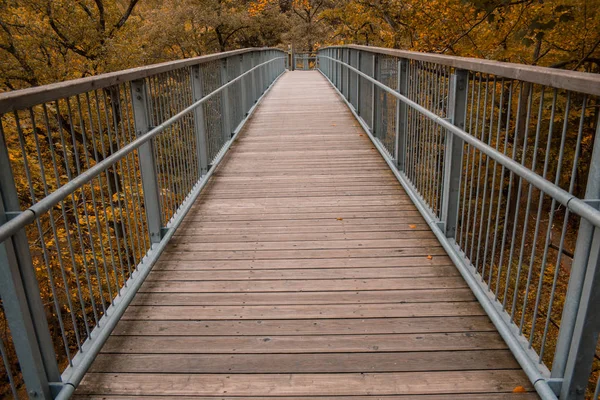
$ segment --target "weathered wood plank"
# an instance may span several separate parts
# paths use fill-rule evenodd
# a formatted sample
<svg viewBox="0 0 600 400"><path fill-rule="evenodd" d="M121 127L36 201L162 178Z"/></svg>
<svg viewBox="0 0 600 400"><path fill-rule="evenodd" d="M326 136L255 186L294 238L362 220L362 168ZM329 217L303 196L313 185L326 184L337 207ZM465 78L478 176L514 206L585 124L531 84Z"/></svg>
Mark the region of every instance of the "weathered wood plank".
<svg viewBox="0 0 600 400"><path fill-rule="evenodd" d="M357 279L380 278L403 278L426 277L447 277L460 275L455 266L435 266L431 267L399 267L377 268L336 268L264 270L249 269L241 270L209 271L152 271L146 280L163 281L190 281L233 280L273 280L310 279Z"/></svg>
<svg viewBox="0 0 600 400"><path fill-rule="evenodd" d="M291 336L295 335L368 334L374 334L462 332L492 332L496 329L486 316L480 316L396 318L392 317L372 318L323 319L259 320L241 320L232 318L231 320L194 320L190 321L176 320L120 320L114 332L115 335L160 336L171 336L175 341L177 336L188 336L263 335L282 335Z"/></svg>
<svg viewBox="0 0 600 400"><path fill-rule="evenodd" d="M226 293L139 293L131 303L135 305L159 305L163 306L192 305L250 305L317 304L324 305L328 304L403 303L474 301L475 297L467 287L462 289L403 290L357 291L335 292L278 292L256 293L237 293L233 295Z"/></svg>
<svg viewBox="0 0 600 400"><path fill-rule="evenodd" d="M379 304L375 303L357 304L317 305L288 305L266 306L161 306L130 306L123 315L122 320L137 319L148 320L152 319L156 320L237 319L309 319L332 318L404 317L484 315L483 311L478 302L445 302L441 303L429 303Z"/></svg>
<svg viewBox="0 0 600 400"><path fill-rule="evenodd" d="M270 242L263 240L252 242L224 243L173 243L168 246L169 251L184 251L188 252L215 251L234 251L299 250L334 249L367 249L386 248L390 249L397 248L417 248L424 247L429 248L440 247L438 239L409 238L411 239L354 239L344 240L312 241L308 240L302 241L280 241Z"/></svg>
<svg viewBox="0 0 600 400"><path fill-rule="evenodd" d="M242 353L246 354L283 353L289 354L304 353L338 353L415 351L419 352L430 351L451 351L481 349L507 349L506 345L497 332L473 332L471 333L433 333L382 335L270 336L212 336L208 337L196 336L183 336L174 341L171 337L161 336L110 336L102 349L102 353L130 353L149 354L156 353L183 354L219 354Z"/></svg>
<svg viewBox="0 0 600 400"><path fill-rule="evenodd" d="M231 373L333 373L356 372L388 372L433 371L518 369L518 365L509 350L490 350L476 351L403 352L315 354L297 354L292 357L287 354L165 354L99 354L90 372L129 373L220 373L224 371Z"/></svg>
<svg viewBox="0 0 600 400"><path fill-rule="evenodd" d="M191 260L195 261L206 260L227 260L274 259L281 259L348 258L354 258L358 257L367 258L385 257L406 255L407 256L421 256L424 258L431 256L446 256L445 250L439 245L435 247L411 247L397 248L349 249L318 249L296 250L259 250L207 251L183 251L176 248L169 247L165 249L163 255L173 261L180 261Z"/></svg>
<svg viewBox="0 0 600 400"><path fill-rule="evenodd" d="M357 258L342 257L336 258L294 259L259 259L219 260L184 261L172 260L159 260L152 271L167 270L218 270L235 269L239 270L244 269L282 269L291 268L295 269L312 268L356 268L389 267L431 266L442 265L453 265L447 254L430 258L420 256L416 257L406 256L385 257L367 258L369 257Z"/></svg>
<svg viewBox="0 0 600 400"><path fill-rule="evenodd" d="M139 292L178 292L182 293L197 292L215 292L228 293L251 292L277 292L302 291L306 292L315 291L342 291L412 289L434 289L467 288L466 282L460 277L446 277L442 278L395 278L373 279L341 279L319 280L293 280L271 281L260 280L248 281L219 281L197 282L175 281L147 281L142 284Z"/></svg>
<svg viewBox="0 0 600 400"><path fill-rule="evenodd" d="M82 394L102 392L110 394L118 394L148 396L161 393L177 396L203 395L208 396L263 396L267 393L271 396L345 396L366 395L429 394L511 392L517 386L522 386L531 391L532 387L521 370L493 370L489 371L416 372L389 373L307 374L238 374L233 376L228 374L171 374L91 373L86 375L80 391Z"/></svg>

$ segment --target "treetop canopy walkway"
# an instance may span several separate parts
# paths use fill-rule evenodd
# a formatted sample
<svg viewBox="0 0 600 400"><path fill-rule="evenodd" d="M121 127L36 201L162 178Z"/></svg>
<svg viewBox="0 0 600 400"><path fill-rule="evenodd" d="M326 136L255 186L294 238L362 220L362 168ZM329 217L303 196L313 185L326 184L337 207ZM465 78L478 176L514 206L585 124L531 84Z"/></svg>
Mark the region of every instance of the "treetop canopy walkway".
<svg viewBox="0 0 600 400"><path fill-rule="evenodd" d="M139 68L0 95L0 328L2 394L8 398L155 399L471 399L597 399L600 395L598 344L600 326L600 142L598 135L600 78L595 75L488 61L359 46L325 47L315 57L292 58L277 49L247 49Z"/></svg>

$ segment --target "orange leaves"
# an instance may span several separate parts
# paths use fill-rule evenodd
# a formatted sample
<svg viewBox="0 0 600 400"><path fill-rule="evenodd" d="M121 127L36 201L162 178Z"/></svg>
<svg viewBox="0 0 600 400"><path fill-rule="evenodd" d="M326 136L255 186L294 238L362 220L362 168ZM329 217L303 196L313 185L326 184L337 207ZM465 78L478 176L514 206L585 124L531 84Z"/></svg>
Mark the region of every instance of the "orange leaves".
<svg viewBox="0 0 600 400"><path fill-rule="evenodd" d="M528 391L522 386L517 386L513 389L513 393L525 393Z"/></svg>

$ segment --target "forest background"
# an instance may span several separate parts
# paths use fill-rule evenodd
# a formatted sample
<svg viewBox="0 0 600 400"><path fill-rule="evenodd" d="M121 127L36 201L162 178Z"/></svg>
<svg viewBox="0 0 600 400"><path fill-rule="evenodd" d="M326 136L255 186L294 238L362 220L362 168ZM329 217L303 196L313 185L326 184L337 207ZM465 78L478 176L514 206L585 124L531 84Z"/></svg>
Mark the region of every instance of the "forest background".
<svg viewBox="0 0 600 400"><path fill-rule="evenodd" d="M0 8L0 91L18 89L170 60L246 47L275 46L287 49L292 44L297 51L312 52L321 46L352 43L489 59L593 72L600 72L600 0L1 0Z"/></svg>

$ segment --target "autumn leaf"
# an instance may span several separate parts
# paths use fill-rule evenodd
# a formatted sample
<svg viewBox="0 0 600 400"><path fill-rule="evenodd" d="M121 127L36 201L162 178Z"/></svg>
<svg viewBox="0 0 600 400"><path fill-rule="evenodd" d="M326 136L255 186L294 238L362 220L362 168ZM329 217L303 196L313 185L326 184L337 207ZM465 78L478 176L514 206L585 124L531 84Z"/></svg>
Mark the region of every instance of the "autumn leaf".
<svg viewBox="0 0 600 400"><path fill-rule="evenodd" d="M428 255L427 258L428 260L432 260L433 257L430 255Z"/></svg>
<svg viewBox="0 0 600 400"><path fill-rule="evenodd" d="M513 389L513 393L525 393L528 391L522 386L517 386Z"/></svg>
<svg viewBox="0 0 600 400"><path fill-rule="evenodd" d="M415 226L417 225L411 224L410 223L409 228L414 229L418 226Z"/></svg>
<svg viewBox="0 0 600 400"><path fill-rule="evenodd" d="M344 219L340 217L339 217L335 219L339 220L337 221L341 221Z"/></svg>

